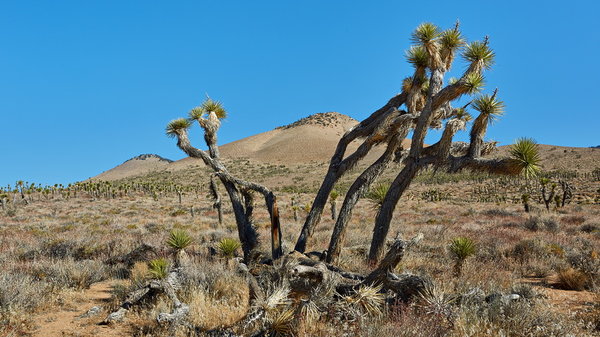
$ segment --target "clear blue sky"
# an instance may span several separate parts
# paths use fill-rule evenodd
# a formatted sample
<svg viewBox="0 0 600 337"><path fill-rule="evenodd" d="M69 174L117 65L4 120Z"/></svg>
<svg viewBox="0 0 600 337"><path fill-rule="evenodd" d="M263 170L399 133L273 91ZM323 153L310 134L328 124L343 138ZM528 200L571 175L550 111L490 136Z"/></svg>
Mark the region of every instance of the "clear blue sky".
<svg viewBox="0 0 600 337"><path fill-rule="evenodd" d="M600 145L600 113L597 100L599 90L600 30L597 25L600 8L597 1L281 1L49 1L0 1L0 187L20 179L47 184L75 182L93 176L141 153L156 153L175 160L184 157L172 140L164 136L164 125L173 118L185 116L188 110L202 101L206 93L223 102L230 114L219 135L221 144L274 128L316 112L337 111L362 120L400 90L401 80L412 72L403 55L409 44L409 34L419 23L429 21L447 29L459 18L468 40L480 39L487 34L497 55L495 68L487 74L488 92L498 87L507 107L505 116L489 129L488 137L507 145L520 136L533 136L538 142L569 146Z"/></svg>

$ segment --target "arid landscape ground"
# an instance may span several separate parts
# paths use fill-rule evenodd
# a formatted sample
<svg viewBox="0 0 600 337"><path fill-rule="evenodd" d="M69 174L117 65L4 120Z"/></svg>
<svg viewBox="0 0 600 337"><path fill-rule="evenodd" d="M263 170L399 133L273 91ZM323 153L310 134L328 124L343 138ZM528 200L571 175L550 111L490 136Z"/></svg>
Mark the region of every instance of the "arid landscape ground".
<svg viewBox="0 0 600 337"><path fill-rule="evenodd" d="M250 287L234 259L242 253L235 245L238 235L230 204L222 187L224 221L220 224L209 192L210 170L199 160L189 158L173 162L152 154L132 159L79 185L43 188L9 188L0 215L0 261L4 267L0 277L0 336L226 336L226 328L243 321L249 310ZM540 145L544 176L552 183L566 182L573 188L571 201L562 206L551 201L548 211L541 199L539 180L464 172L453 174L429 171L421 172L398 204L391 225L391 234L408 239L422 232L423 240L409 247L394 273L419 275L431 281L426 291L407 302L387 300L387 296L366 290L359 295L340 295L342 302L326 303L291 295L265 310L263 336L600 336L600 149ZM278 195L284 253L291 253L339 137L357 121L338 113L316 114L290 125L224 145L220 151L230 172L269 187ZM176 291L181 301L190 306L186 325L173 328L157 322L157 316L174 308L168 296L159 293L131 307L123 321L101 324L109 314L116 311L130 293L157 276L157 268L148 262L164 259L171 265L177 260L167 242L173 231L187 233L193 241L186 249L188 266L185 280ZM375 268L365 261L377 207L365 197L356 206L337 266L348 273L364 273ZM334 222L328 206L306 251L326 251ZM260 252L270 253L270 218L258 198L254 217L260 240ZM465 259L459 274L449 245L459 237L470 238L476 250ZM352 180L384 150L378 149L335 186L342 199ZM380 179L380 183L389 182L399 169L393 164ZM529 192L529 213L524 210L523 196ZM508 148L502 147L490 156L502 156ZM274 300L275 288L265 301Z"/></svg>

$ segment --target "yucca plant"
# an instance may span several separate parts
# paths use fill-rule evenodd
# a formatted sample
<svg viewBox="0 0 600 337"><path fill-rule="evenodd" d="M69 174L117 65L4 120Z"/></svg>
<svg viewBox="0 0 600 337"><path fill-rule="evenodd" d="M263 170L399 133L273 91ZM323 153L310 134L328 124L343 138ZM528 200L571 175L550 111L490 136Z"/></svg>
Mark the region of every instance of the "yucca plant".
<svg viewBox="0 0 600 337"><path fill-rule="evenodd" d="M151 260L148 264L149 272L153 278L164 279L168 275L169 265L168 261L166 259L162 258L158 258L158 259Z"/></svg>
<svg viewBox="0 0 600 337"><path fill-rule="evenodd" d="M269 320L268 331L270 335L267 336L278 337L294 336L294 310L289 309L279 313Z"/></svg>
<svg viewBox="0 0 600 337"><path fill-rule="evenodd" d="M226 110L223 107L221 102L213 100L208 96L207 99L199 106L192 109L189 113L190 119L194 120L198 120L204 118L212 112L214 112L217 118L221 119L226 118L227 114Z"/></svg>
<svg viewBox="0 0 600 337"><path fill-rule="evenodd" d="M236 250L240 248L241 246L240 242L238 240L230 238L224 238L219 242L218 247L218 249L224 257L233 257L235 254Z"/></svg>
<svg viewBox="0 0 600 337"><path fill-rule="evenodd" d="M471 63L479 63L483 68L488 69L492 67L494 63L495 54L492 49L488 46L487 41L482 42L478 41L474 41L466 46L463 55L464 59Z"/></svg>
<svg viewBox="0 0 600 337"><path fill-rule="evenodd" d="M467 258L475 254L476 250L476 246L475 242L471 239L467 237L457 237L451 241L449 248L451 254L455 261L454 272L455 276L459 278L462 273L462 268L464 263Z"/></svg>
<svg viewBox="0 0 600 337"><path fill-rule="evenodd" d="M168 246L178 251L186 248L194 243L193 239L186 231L180 230L171 230L169 238L166 242Z"/></svg>
<svg viewBox="0 0 600 337"><path fill-rule="evenodd" d="M179 119L172 120L172 121L168 123L165 129L166 135L170 137L176 137L181 131L189 129L191 126L191 122L188 120L183 118L179 118Z"/></svg>
<svg viewBox="0 0 600 337"><path fill-rule="evenodd" d="M426 44L430 43L437 39L441 34L439 27L432 23L422 23L416 28L411 37L411 41L415 43Z"/></svg>
<svg viewBox="0 0 600 337"><path fill-rule="evenodd" d="M389 184L381 183L371 188L369 192L364 196L372 205L373 209L378 211L383 203L385 197L388 192L390 186Z"/></svg>
<svg viewBox="0 0 600 337"><path fill-rule="evenodd" d="M532 138L519 138L510 148L509 152L511 157L515 162L517 166L521 169L522 174L527 178L534 177L538 175L540 171L541 158L539 154L537 143Z"/></svg>

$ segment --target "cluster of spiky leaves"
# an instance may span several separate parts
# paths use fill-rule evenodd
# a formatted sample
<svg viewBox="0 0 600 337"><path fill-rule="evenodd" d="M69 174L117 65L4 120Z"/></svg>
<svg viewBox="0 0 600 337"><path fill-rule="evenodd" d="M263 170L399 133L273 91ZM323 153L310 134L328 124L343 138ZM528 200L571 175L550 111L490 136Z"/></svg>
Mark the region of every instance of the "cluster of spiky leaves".
<svg viewBox="0 0 600 337"><path fill-rule="evenodd" d="M462 36L461 32L458 29L458 27L454 27L456 28L446 30L441 34L440 39L440 43L443 48L450 50L455 50L463 45L464 45L465 41Z"/></svg>
<svg viewBox="0 0 600 337"><path fill-rule="evenodd" d="M390 187L390 184L381 183L369 189L369 192L365 196L366 200L367 198L371 203L374 210L379 210L383 203L388 191Z"/></svg>
<svg viewBox="0 0 600 337"><path fill-rule="evenodd" d="M502 115L504 111L504 103L496 98L496 94L492 95L485 94L478 97L473 100L472 104L473 108L483 114L488 116L490 121L491 122L495 121L498 117Z"/></svg>
<svg viewBox="0 0 600 337"><path fill-rule="evenodd" d="M472 121L472 115L465 109L467 108L459 108L455 110L454 117L460 120L464 120L462 121L469 122L471 119Z"/></svg>
<svg viewBox="0 0 600 337"><path fill-rule="evenodd" d="M382 285L377 286L362 286L357 289L355 293L345 298L346 302L353 310L362 314L370 316L379 316L382 314L382 310L385 298L384 294L381 293Z"/></svg>
<svg viewBox="0 0 600 337"><path fill-rule="evenodd" d="M197 120L205 117L212 112L214 112L218 119L222 119L227 117L227 113L223 106L221 102L213 100L208 96L207 99L199 106L192 109L189 113L189 118L193 120Z"/></svg>
<svg viewBox="0 0 600 337"><path fill-rule="evenodd" d="M475 72L471 72L464 77L462 84L467 94L473 94L481 91L485 84L485 79L483 75L479 73Z"/></svg>
<svg viewBox="0 0 600 337"><path fill-rule="evenodd" d="M467 237L457 237L451 241L449 248L450 252L454 258L460 261L464 261L468 257L472 255L476 252L476 246L475 242L471 239Z"/></svg>
<svg viewBox="0 0 600 337"><path fill-rule="evenodd" d="M224 238L219 242L218 247L218 249L224 257L233 257L235 254L236 250L240 248L241 247L241 243L237 240L232 238Z"/></svg>
<svg viewBox="0 0 600 337"><path fill-rule="evenodd" d="M178 133L191 127L191 122L188 120L184 118L180 118L178 119L172 120L172 121L168 123L165 129L166 135L170 137L176 137Z"/></svg>
<svg viewBox="0 0 600 337"><path fill-rule="evenodd" d="M491 48L489 47L487 43L478 41L474 41L474 42L467 44L465 48L463 53L463 57L468 61L472 63L481 62L481 63L485 69L489 69L494 63L495 54Z"/></svg>
<svg viewBox="0 0 600 337"><path fill-rule="evenodd" d="M521 169L522 174L526 177L531 177L536 176L540 171L541 158L539 154L537 143L532 138L519 138L511 147L509 152L513 161L514 159Z"/></svg>
<svg viewBox="0 0 600 337"><path fill-rule="evenodd" d="M164 279L168 275L169 265L168 261L167 260L163 258L158 258L160 259L155 259L148 262L149 272L153 278Z"/></svg>
<svg viewBox="0 0 600 337"><path fill-rule="evenodd" d="M186 231L180 230L174 230L170 232L169 238L166 242L167 245L176 250L181 250L186 248L195 242L193 239Z"/></svg>
<svg viewBox="0 0 600 337"><path fill-rule="evenodd" d="M441 34L439 27L432 23L423 23L418 26L412 34L411 41L415 43L427 44L432 42L438 38Z"/></svg>
<svg viewBox="0 0 600 337"><path fill-rule="evenodd" d="M418 45L416 46L411 46L409 50L406 53L406 57L408 62L412 64L416 68L427 68L429 60L429 56L427 52L423 46Z"/></svg>

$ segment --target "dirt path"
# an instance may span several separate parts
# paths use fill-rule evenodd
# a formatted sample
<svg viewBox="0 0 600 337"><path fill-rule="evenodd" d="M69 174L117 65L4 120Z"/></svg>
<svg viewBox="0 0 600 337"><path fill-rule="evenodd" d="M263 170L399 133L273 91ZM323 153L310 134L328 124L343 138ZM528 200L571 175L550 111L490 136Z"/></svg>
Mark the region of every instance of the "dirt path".
<svg viewBox="0 0 600 337"><path fill-rule="evenodd" d="M122 325L109 326L97 324L102 320L106 314L106 310L104 309L98 313L84 318L80 317L93 307L98 306L105 308L111 296L112 285L119 281L113 280L109 280L93 284L89 289L75 295L72 301L63 307L53 312L45 313L37 317L38 329L31 334L35 337L62 337L71 336L75 337L94 336L106 336L110 337L123 336L129 336L130 334L126 327Z"/></svg>

